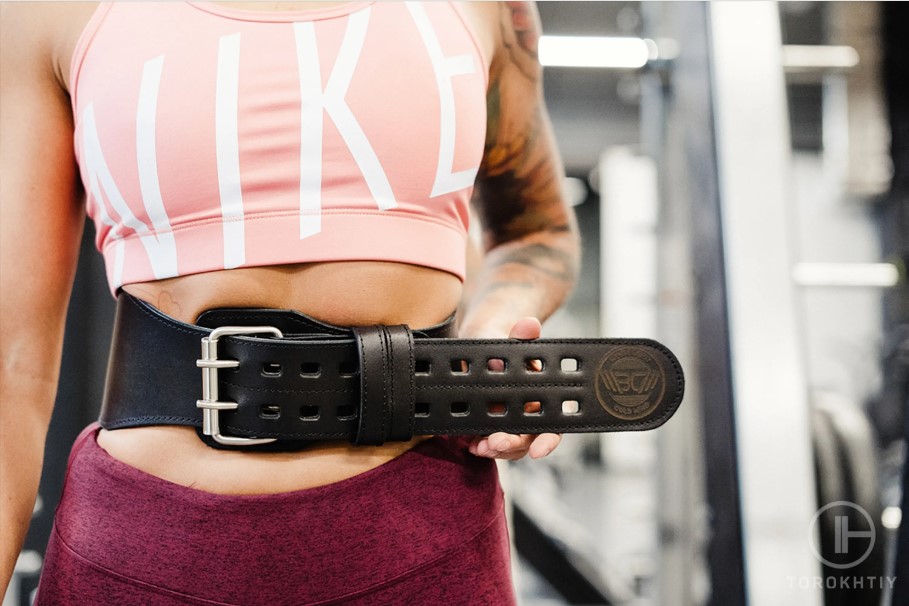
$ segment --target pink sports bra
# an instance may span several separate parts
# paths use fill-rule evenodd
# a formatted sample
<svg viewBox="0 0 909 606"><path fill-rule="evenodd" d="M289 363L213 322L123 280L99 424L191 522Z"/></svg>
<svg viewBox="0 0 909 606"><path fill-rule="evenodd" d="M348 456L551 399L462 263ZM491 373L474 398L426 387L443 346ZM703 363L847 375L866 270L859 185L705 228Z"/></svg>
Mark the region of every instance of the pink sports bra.
<svg viewBox="0 0 909 606"><path fill-rule="evenodd" d="M483 152L486 123L486 78L484 57L457 7L448 3L394 2L353 2L325 9L294 12L249 11L196 2L115 2L102 5L92 17L74 52L71 76L76 154L112 292L125 284L230 268L322 261L353 260L399 261L448 271L463 279L468 204Z"/></svg>

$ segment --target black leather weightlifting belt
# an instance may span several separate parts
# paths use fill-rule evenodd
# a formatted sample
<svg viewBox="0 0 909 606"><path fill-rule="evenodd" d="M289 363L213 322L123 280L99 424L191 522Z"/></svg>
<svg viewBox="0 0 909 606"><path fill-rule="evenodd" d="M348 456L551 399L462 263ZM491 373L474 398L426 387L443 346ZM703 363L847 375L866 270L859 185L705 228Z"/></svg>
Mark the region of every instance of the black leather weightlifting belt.
<svg viewBox="0 0 909 606"><path fill-rule="evenodd" d="M154 425L194 426L220 446L252 446L273 442L274 448L303 441L348 439L357 444L379 444L391 440L409 440L413 435L622 431L651 429L660 426L674 413L683 398L683 372L675 356L660 343L642 339L452 339L453 321L417 332L403 326L338 327L324 324L295 311L258 309L226 309L205 312L194 326L180 322L123 292L119 298L101 422L106 429Z"/></svg>

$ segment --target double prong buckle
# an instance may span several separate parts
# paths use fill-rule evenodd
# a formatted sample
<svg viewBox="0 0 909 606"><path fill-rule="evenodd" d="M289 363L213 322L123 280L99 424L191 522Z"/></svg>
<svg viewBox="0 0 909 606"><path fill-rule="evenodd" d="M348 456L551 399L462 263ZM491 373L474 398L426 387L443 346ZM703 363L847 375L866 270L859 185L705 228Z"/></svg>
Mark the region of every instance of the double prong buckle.
<svg viewBox="0 0 909 606"><path fill-rule="evenodd" d="M218 393L218 369L237 368L241 363L237 360L227 360L217 359L217 343L219 338L231 335L271 334L279 338L284 336L278 328L269 326L225 326L216 328L207 337L201 338L202 358L196 361L196 366L202 369L202 399L197 401L197 407L203 410L203 434L211 437L219 444L233 446L250 446L275 442L276 438L252 438L222 435L219 425L219 410L236 410L239 406L237 402L220 401Z"/></svg>

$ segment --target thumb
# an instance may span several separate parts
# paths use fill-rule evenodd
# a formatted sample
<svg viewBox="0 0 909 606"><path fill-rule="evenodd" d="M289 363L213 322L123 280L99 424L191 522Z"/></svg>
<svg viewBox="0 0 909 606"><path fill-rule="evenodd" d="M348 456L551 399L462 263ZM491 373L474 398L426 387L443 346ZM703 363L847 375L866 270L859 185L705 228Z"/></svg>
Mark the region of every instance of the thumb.
<svg viewBox="0 0 909 606"><path fill-rule="evenodd" d="M513 326L509 334L509 338L513 338L525 340L530 340L539 338L541 334L541 323L537 318L531 317L526 317L517 321Z"/></svg>

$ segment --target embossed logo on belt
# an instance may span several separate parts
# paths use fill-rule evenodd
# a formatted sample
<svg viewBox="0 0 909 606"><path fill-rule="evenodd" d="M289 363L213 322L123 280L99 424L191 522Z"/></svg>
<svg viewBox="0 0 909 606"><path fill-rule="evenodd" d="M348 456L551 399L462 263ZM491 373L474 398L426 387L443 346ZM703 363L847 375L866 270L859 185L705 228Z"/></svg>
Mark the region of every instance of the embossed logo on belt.
<svg viewBox="0 0 909 606"><path fill-rule="evenodd" d="M600 363L597 371L596 390L597 398L605 410L616 417L627 420L634 420L644 418L654 410L662 399L665 389L665 377L663 371L653 356L640 348L620 346L605 356Z"/></svg>

